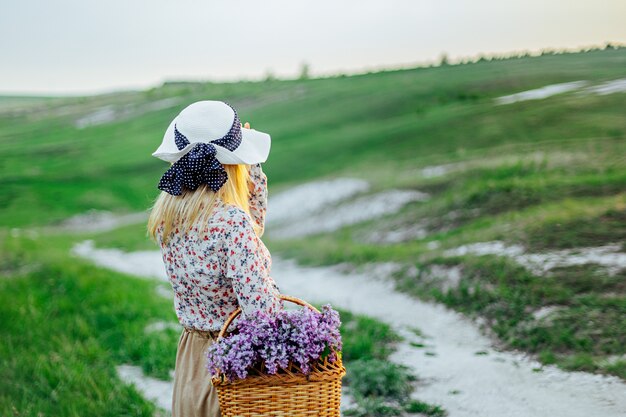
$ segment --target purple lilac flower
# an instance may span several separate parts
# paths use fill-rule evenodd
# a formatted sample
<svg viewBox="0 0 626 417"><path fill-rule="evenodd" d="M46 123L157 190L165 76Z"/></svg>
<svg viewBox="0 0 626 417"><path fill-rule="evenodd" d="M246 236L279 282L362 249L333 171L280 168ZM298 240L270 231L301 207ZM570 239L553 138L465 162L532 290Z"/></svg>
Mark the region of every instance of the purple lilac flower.
<svg viewBox="0 0 626 417"><path fill-rule="evenodd" d="M284 310L271 316L261 312L251 317L240 317L235 332L210 346L206 352L207 368L212 376L217 376L221 371L230 382L236 378L244 379L251 368L263 365L267 374L275 374L281 369L287 368L290 362L296 365L306 374L310 373L312 364L321 359L326 350L330 352L328 359L331 363L337 360L337 353L343 348L339 328L341 323L338 313L328 304L323 306L321 314L307 308L295 310Z"/></svg>

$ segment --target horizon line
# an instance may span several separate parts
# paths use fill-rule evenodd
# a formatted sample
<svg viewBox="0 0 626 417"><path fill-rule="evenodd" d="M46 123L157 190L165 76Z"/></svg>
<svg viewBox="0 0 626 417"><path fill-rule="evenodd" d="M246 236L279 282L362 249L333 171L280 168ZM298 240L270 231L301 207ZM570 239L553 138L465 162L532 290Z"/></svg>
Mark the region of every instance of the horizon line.
<svg viewBox="0 0 626 417"><path fill-rule="evenodd" d="M601 44L597 44L567 48L546 47L532 50L527 49L501 53L479 53L472 55L467 55L450 58L445 51L441 53L438 60L415 61L408 63L400 63L393 65L372 66L350 71L337 70L317 73L313 71L306 79L324 79L328 78L356 76L382 72L437 67L443 65L460 65L495 60L516 59L528 57L540 57L544 55L571 54L603 50L611 48L616 50L626 47L626 43L611 41L607 41ZM200 83L227 84L245 82L290 81L294 81L303 78L297 74L291 77L287 76L275 76L271 70L267 70L261 77L241 77L234 79L197 78L169 79L165 77L159 82L143 86L114 87L74 93L34 92L12 92L0 91L0 97L7 98L71 98L103 96L114 94L138 92L162 87L168 84L185 83L193 84ZM300 70L306 65L310 67L310 62L305 60L301 62Z"/></svg>

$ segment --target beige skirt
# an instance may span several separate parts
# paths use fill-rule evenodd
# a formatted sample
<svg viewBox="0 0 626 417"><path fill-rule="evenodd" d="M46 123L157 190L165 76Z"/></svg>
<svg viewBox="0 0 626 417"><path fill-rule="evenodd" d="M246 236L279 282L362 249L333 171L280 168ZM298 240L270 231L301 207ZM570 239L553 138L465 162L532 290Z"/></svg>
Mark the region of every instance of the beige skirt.
<svg viewBox="0 0 626 417"><path fill-rule="evenodd" d="M216 389L211 383L209 374L206 368L206 360L205 351L213 342L213 337L205 335L183 328L178 344L174 375L174 382L172 404L172 417L221 417Z"/></svg>

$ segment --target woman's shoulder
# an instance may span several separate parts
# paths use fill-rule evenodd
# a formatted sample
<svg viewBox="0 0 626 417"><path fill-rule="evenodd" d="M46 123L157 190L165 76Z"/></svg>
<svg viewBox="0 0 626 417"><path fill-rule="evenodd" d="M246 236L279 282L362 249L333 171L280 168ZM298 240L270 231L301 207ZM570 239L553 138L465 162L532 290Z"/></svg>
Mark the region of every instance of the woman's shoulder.
<svg viewBox="0 0 626 417"><path fill-rule="evenodd" d="M213 222L229 229L252 229L252 220L248 212L236 205L219 201L221 202L215 206L214 212L212 218Z"/></svg>
<svg viewBox="0 0 626 417"><path fill-rule="evenodd" d="M230 220L230 224L234 226L248 228L252 229L252 220L249 213L240 207L233 204L225 204L224 212L227 219Z"/></svg>

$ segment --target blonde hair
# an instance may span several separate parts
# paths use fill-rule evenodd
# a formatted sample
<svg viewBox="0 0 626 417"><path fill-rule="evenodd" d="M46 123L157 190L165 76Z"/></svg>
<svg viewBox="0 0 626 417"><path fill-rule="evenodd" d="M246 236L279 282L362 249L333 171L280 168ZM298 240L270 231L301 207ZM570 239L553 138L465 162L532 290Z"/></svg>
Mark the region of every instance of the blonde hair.
<svg viewBox="0 0 626 417"><path fill-rule="evenodd" d="M250 210L248 201L250 191L248 187L249 177L249 166L241 164L224 166L229 178L226 182L217 192L213 192L208 185L203 184L195 190L183 189L182 195L175 196L163 191L159 194L150 210L150 214L147 225L147 234L153 241L158 242L157 234L161 225L163 226L162 239L164 245L169 240L170 234L176 226L183 235L197 222L206 223L213 210L218 198L227 204L233 204L250 214ZM253 226L258 236L261 232L260 227L253 221Z"/></svg>

